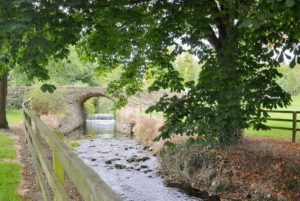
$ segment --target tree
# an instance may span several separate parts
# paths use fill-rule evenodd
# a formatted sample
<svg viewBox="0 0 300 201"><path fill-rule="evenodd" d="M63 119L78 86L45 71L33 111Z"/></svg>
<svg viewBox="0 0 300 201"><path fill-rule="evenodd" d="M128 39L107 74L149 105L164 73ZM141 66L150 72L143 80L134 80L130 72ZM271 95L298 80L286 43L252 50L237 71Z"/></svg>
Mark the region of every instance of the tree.
<svg viewBox="0 0 300 201"><path fill-rule="evenodd" d="M30 21L22 33L21 42L17 46L16 63L20 64L21 71L27 74L30 78L37 77L44 80L49 78L45 67L51 57L58 58L63 58L68 54L67 45L77 43L78 50L86 60L98 63L98 72L103 73L119 67L123 67L120 79L109 84L109 91L119 99L121 104L125 103L124 91L127 95L132 95L143 86L143 82L147 74L153 76L155 80L148 90L168 89L175 92L188 91L184 96L162 97L159 103L149 109L164 112L167 123L162 127L160 138L167 138L174 134L183 134L216 137L223 144L235 143L241 139L241 129L253 126L257 129L268 129L263 123L268 115L262 108L272 109L290 104L290 95L283 91L275 80L282 75L276 69L285 57L291 57L286 51L292 52L291 64L292 68L299 60L299 0L220 0L208 1L188 0L158 1L144 0L140 1L130 0L78 1L42 0L32 2L14 0L9 2L16 2L28 5L30 12L14 12L18 15L25 13ZM184 52L188 52L197 57L203 65L197 81L185 82L172 64L176 57ZM43 89L53 90L53 86L44 85ZM24 6L16 6L17 9L23 10ZM14 40L8 40L9 44Z"/></svg>
<svg viewBox="0 0 300 201"><path fill-rule="evenodd" d="M55 86L80 85L85 85L94 86L98 85L98 81L95 72L96 65L92 63L82 62L79 58L73 46L69 46L69 52L67 58L59 60L50 59L46 67L50 79L46 81L49 83L55 84ZM26 75L23 73L19 72L18 68L16 68L10 72L9 79L9 85L18 86L25 86L35 84L37 84L36 80L29 82Z"/></svg>
<svg viewBox="0 0 300 201"><path fill-rule="evenodd" d="M6 117L6 107L7 85L7 81L8 71L11 66L12 62L12 58L16 57L17 48L17 44L20 43L20 36L22 31L22 27L26 20L19 20L19 14L17 11L17 7L18 5L16 1L1 1L0 2L0 49L0 107L0 128L8 128L8 123Z"/></svg>
<svg viewBox="0 0 300 201"><path fill-rule="evenodd" d="M183 78L184 82L193 81L197 81L199 73L200 73L201 67L196 60L191 54L185 53L182 54L177 56L177 57L173 65L174 65L174 67L179 73L179 75Z"/></svg>
<svg viewBox="0 0 300 201"><path fill-rule="evenodd" d="M82 84L86 84L90 86L96 86L97 84L97 79L94 71L96 66L94 64L80 61L77 54L76 53L74 47L70 47L70 53L67 58L59 61L51 61L48 65L47 67L51 81L53 80L56 85L67 85Z"/></svg>
<svg viewBox="0 0 300 201"><path fill-rule="evenodd" d="M0 111L5 111L6 109L6 104L7 88L7 75L6 73L1 76L0 77L0 93L2 97L0 100ZM8 123L6 117L6 112L0 112L0 128L8 128Z"/></svg>
<svg viewBox="0 0 300 201"><path fill-rule="evenodd" d="M60 59L65 58L68 54L68 46L77 42L83 28L81 23L77 23L84 18L78 15L79 12L76 7L77 4L72 1L68 4L58 0L50 1L45 0L33 1L9 0L11 1L1 0L0 5L0 61L1 68L0 75L1 76L0 83L0 128L7 128L7 121L5 117L5 111L7 79L7 75L11 69L18 67L19 71L27 75L28 79L38 78L40 80L45 80L49 79L48 73L46 66L50 59ZM52 85L44 84L42 90L51 92L56 88ZM73 6L70 8L69 4Z"/></svg>
<svg viewBox="0 0 300 201"><path fill-rule="evenodd" d="M275 80L282 75L276 69L285 57L290 57L285 51L292 51L291 66L295 66L296 61L300 62L299 31L299 14L300 4L298 0L252 0L248 1L240 0L235 1L227 0L201 1L197 0L149 1L125 1L91 1L83 11L87 17L84 36L80 43L79 48L88 60L97 61L101 72L121 65L124 69L121 78L110 85L110 92L123 101L123 91L130 95L135 93L141 87L146 74L152 74L155 80L149 90L169 89L178 93L188 88L188 93L181 97L162 97L159 103L149 109L163 112L166 120L159 138L168 138L174 134L184 134L191 135L196 134L200 137L215 137L224 145L238 142L241 138L241 130L252 126L256 129L268 129L264 123L268 114L262 110L286 106L290 103L290 95L283 91ZM171 64L181 52L188 52L197 57L203 66L198 78L197 82L185 82ZM169 52L171 46L173 51Z"/></svg>
<svg viewBox="0 0 300 201"><path fill-rule="evenodd" d="M300 92L300 66L298 65L297 64L294 68L290 68L287 66L281 66L279 70L283 75L283 77L278 80L279 85L286 91L293 96L295 96L299 94Z"/></svg>

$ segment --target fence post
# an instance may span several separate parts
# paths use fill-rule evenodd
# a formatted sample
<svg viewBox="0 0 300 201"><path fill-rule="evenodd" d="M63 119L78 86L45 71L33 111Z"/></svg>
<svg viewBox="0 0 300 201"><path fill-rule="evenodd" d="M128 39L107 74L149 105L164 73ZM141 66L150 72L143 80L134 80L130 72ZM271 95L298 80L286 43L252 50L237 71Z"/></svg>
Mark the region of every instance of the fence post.
<svg viewBox="0 0 300 201"><path fill-rule="evenodd" d="M32 125L31 119L25 111L23 109L23 116L25 120L27 120L30 126ZM25 125L25 129L28 134L28 129ZM28 143L27 140L29 139L25 138L25 142Z"/></svg>
<svg viewBox="0 0 300 201"><path fill-rule="evenodd" d="M54 172L57 177L59 182L64 186L64 169L62 165L57 156L57 150L53 150L53 154L52 152L53 158L53 168ZM54 201L58 200L56 199L57 195L54 195Z"/></svg>
<svg viewBox="0 0 300 201"><path fill-rule="evenodd" d="M297 112L293 112L293 123L292 138L292 142L295 142L296 140L297 125Z"/></svg>
<svg viewBox="0 0 300 201"><path fill-rule="evenodd" d="M34 120L35 126L35 132L36 138L38 141L42 140L40 138L40 131L38 127L36 121L37 123L36 119ZM38 177L37 173L35 177L36 181L37 189L40 190L41 190L41 185L38 178ZM40 160L35 161L41 166L40 161Z"/></svg>

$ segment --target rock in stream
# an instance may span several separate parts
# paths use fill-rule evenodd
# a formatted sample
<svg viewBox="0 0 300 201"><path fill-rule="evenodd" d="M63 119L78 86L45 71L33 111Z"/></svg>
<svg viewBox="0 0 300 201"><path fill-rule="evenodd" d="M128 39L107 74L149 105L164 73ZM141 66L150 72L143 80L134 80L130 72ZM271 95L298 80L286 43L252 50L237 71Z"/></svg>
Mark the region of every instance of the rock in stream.
<svg viewBox="0 0 300 201"><path fill-rule="evenodd" d="M88 139L80 140L77 142L81 145L75 149L81 159L82 158L86 164L93 168L100 176L115 192L119 194L124 201L192 201L201 200L201 199L187 195L179 189L166 186L163 182L163 179L157 175L158 167L159 167L157 159L134 140L127 138L96 138L92 140Z"/></svg>

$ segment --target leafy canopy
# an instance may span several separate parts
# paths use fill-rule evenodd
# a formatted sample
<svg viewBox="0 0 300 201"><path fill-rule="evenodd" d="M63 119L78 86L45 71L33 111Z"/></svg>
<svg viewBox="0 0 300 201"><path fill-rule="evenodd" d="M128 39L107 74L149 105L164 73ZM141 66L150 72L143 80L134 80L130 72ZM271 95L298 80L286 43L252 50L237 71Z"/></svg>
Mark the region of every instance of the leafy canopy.
<svg viewBox="0 0 300 201"><path fill-rule="evenodd" d="M25 0L12 0L8 1L4 0L0 0L0 67L0 74L10 71L14 68L23 73L31 80L36 77L40 80L45 80L49 79L48 71L46 67L50 60L53 60L65 58L68 54L68 46L77 42L80 37L80 33L83 29L81 21L82 19L77 8L65 7L65 2L58 0L54 1L42 0ZM41 87L45 91L53 91L56 87L46 84ZM71 5L72 1L69 2Z"/></svg>
<svg viewBox="0 0 300 201"><path fill-rule="evenodd" d="M237 142L241 136L241 129L252 126L256 129L268 129L264 124L268 115L261 109L273 109L286 106L290 103L290 95L283 91L275 80L282 75L276 70L284 58L291 60L290 66L294 67L296 62L300 62L299 31L299 18L300 2L296 0L252 0L248 1L240 0L234 1L228 0L200 1L196 0L148 1L127 1L91 1L84 12L88 19L83 37L79 44L79 49L87 60L99 62L99 71L104 72L120 65L124 68L121 78L110 85L111 92L116 96L122 98L124 92L130 95L134 94L142 85L146 75L151 75L156 79L148 90L168 89L173 92L186 92L183 96L165 96L154 106L149 109L164 112L166 123L161 129L161 134L159 138L168 138L173 134L181 134L217 137L221 143L225 144ZM172 65L176 56L186 51L197 57L203 66L196 82L190 81L186 82Z"/></svg>
<svg viewBox="0 0 300 201"><path fill-rule="evenodd" d="M73 0L69 1L53 0L22 1L12 0L15 7L23 17L14 19L18 15L12 15L13 26L26 19L21 25L23 30L17 46L16 58L21 67L21 71L32 77L37 76L42 79L48 79L47 71L44 67L51 57L62 58L68 53L67 45L77 43L78 50L86 60L98 63L98 71L102 74L118 67L123 67L120 79L111 83L109 87L111 93L120 99L121 104L125 103L124 93L131 95L141 88L147 75L151 75L155 80L148 90L168 89L173 92L186 92L183 96L163 96L158 104L148 109L164 112L166 123L162 128L160 138L167 138L174 134L183 134L216 137L223 144L234 143L241 138L241 129L253 126L257 129L266 129L265 122L267 115L262 108L272 109L290 104L290 95L284 92L275 80L282 75L276 69L285 58L291 60L290 66L294 67L300 61L299 34L299 15L300 5L299 0L202 0L139 1L131 0L113 0L95 1ZM196 81L186 81L172 65L176 57L184 52L188 52L197 57L203 66ZM13 49L12 40L7 40L9 48L1 48L1 50Z"/></svg>

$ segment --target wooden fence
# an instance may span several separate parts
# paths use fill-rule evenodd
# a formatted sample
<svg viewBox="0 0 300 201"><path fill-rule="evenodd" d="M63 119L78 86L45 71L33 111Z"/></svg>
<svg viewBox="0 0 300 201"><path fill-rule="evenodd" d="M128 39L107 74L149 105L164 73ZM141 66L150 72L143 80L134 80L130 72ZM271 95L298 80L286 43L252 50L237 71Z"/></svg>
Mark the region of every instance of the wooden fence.
<svg viewBox="0 0 300 201"><path fill-rule="evenodd" d="M283 118L267 118L267 120L272 121L287 122L291 122L292 124L292 126L290 127L272 126L268 126L272 129L287 130L293 131L292 132L292 142L295 142L296 140L296 135L297 131L300 131L299 127L298 129L297 127L297 123L300 122L300 120L297 120L297 115L298 113L299 115L300 111L294 111L276 110L268 110L265 112L272 113L273 113L291 114L292 118L291 119Z"/></svg>
<svg viewBox="0 0 300 201"><path fill-rule="evenodd" d="M59 138L52 130L45 125L35 113L27 108L25 103L23 105L24 121L26 133L26 138L30 151L32 155L38 184L42 192L44 201L56 200L54 201L68 201L70 200L65 189L64 184L65 176L68 176L77 190L85 201L121 201L120 197L100 178L98 174L89 167L63 142ZM48 160L48 159L43 148L43 143L46 143L52 151L52 160Z"/></svg>

